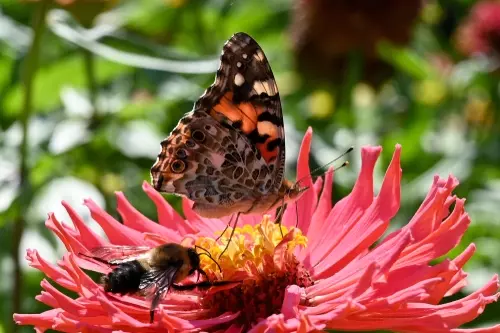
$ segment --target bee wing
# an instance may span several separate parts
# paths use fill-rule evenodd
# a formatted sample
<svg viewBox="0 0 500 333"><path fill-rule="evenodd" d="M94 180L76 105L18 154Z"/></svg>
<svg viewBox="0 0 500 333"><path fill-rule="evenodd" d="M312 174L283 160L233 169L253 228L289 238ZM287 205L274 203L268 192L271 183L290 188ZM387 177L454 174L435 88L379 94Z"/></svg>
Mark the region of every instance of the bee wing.
<svg viewBox="0 0 500 333"><path fill-rule="evenodd" d="M92 249L90 257L99 261L114 265L117 265L122 263L139 259L152 248L145 246L105 246Z"/></svg>
<svg viewBox="0 0 500 333"><path fill-rule="evenodd" d="M182 261L177 264L173 264L165 269L163 270L156 270L145 273L141 279L139 287L139 291L147 297L151 297L152 295L152 300L150 310L150 319L152 323L154 316L154 311L160 302L166 294L169 291L175 280L175 278L179 270L182 265Z"/></svg>

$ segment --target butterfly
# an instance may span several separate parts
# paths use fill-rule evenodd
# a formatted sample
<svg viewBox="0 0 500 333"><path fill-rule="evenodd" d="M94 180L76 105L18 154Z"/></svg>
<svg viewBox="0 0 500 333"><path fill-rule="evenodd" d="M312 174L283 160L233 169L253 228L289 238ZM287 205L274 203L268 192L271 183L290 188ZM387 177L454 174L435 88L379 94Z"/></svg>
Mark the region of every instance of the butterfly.
<svg viewBox="0 0 500 333"><path fill-rule="evenodd" d="M152 184L157 191L185 196L194 202L193 210L203 217L218 218L236 213L240 214L265 213L299 197L307 188L284 178L285 148L284 123L279 93L276 82L268 61L262 49L253 38L241 32L233 35L224 45L220 59L220 66L216 74L215 81L196 102L192 111L186 114L165 140L161 142L161 151L151 170Z"/></svg>

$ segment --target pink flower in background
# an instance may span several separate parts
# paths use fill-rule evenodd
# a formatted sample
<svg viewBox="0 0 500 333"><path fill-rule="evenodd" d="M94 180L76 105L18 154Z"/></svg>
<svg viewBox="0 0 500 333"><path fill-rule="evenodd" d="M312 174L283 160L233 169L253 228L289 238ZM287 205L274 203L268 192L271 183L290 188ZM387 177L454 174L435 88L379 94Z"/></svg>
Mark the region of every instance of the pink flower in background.
<svg viewBox="0 0 500 333"><path fill-rule="evenodd" d="M476 53L484 53L498 56L500 52L500 2L496 1L482 1L474 5L469 16L465 21L458 29L456 37L457 46L465 55L472 55Z"/></svg>
<svg viewBox="0 0 500 333"><path fill-rule="evenodd" d="M282 239L278 226L270 222L268 216L242 216L228 251L220 260L224 274L217 272L210 261L203 261L204 268L210 276L220 279L245 279L242 284L230 289L210 293L198 291L169 294L160 306L153 323L149 324L149 302L137 296L122 296L105 292L82 268L104 273L110 271L108 266L78 257L77 253L108 244L155 246L165 242L182 242L190 239L209 248L214 255L220 252L222 246L213 240L230 220L206 219L194 214L188 201L184 201L185 219L181 218L157 192L145 183L143 189L157 207L159 224L151 221L131 206L122 193L118 193L118 211L124 220L122 225L88 199L84 202L94 219L99 223L109 238L105 240L93 233L71 207L63 203L73 222L74 228L60 222L51 214L46 223L66 245L68 252L57 265L45 262L35 250L28 250L27 258L32 266L42 271L55 283L78 294L76 300L64 295L46 280L42 281L43 292L36 298L54 309L40 314L15 314L14 319L18 324L34 326L40 332L50 329L66 332L155 332L178 331L259 332L307 332L327 329L356 331L365 330L387 330L403 332L500 332L500 325L475 330L457 328L477 317L488 304L498 299L499 277L494 277L480 289L465 298L442 304L443 297L455 294L466 284L466 273L461 269L476 249L473 243L453 260L447 259L435 265L428 264L447 253L459 243L470 222L469 216L464 210L464 200L451 195L458 182L454 177L443 179L436 177L425 200L409 223L402 228L382 238L400 205L400 157L401 147L397 146L378 195L373 194L373 168L382 149L378 147L362 148L362 168L352 193L331 207L333 173L327 173L324 179L308 180L310 188L297 202L298 229L293 228L297 220L295 205L289 205L283 220L287 232ZM309 174L308 160L312 132L308 131L302 144L298 164L298 179Z"/></svg>

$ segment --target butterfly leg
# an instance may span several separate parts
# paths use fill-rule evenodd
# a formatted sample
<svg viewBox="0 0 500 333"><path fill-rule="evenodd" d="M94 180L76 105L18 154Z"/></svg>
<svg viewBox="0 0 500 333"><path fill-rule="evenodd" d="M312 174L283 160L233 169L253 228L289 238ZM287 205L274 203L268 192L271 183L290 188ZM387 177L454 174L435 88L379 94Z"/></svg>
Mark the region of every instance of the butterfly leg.
<svg viewBox="0 0 500 333"><path fill-rule="evenodd" d="M234 234L240 214L240 212L238 212L236 216L236 219L234 223L233 228L231 232L230 236L227 242L226 246L219 256L219 260L221 257L225 252L228 248ZM227 227L226 228L227 230Z"/></svg>
<svg viewBox="0 0 500 333"><path fill-rule="evenodd" d="M287 203L284 202L284 199L282 202L282 205L276 209L276 214L275 223L278 223L279 225L282 238L284 237L282 229L282 220L284 213L284 212L287 207Z"/></svg>
<svg viewBox="0 0 500 333"><path fill-rule="evenodd" d="M295 204L296 218L296 223L295 228L298 228L299 219L298 214L298 206L297 202L293 203Z"/></svg>
<svg viewBox="0 0 500 333"><path fill-rule="evenodd" d="M235 214L231 215L230 221L228 223L225 228L222 232L215 240L216 243L225 233L228 228L231 224L232 220L234 216L234 215Z"/></svg>

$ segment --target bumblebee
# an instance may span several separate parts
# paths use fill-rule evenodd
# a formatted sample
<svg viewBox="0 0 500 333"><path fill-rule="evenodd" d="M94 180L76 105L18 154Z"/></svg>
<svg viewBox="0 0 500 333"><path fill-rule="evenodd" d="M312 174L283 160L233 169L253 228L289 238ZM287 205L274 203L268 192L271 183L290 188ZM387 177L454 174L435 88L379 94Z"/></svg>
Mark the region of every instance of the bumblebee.
<svg viewBox="0 0 500 333"><path fill-rule="evenodd" d="M153 248L142 246L111 246L99 247L91 250L91 255L83 255L85 256L115 267L111 272L101 277L101 282L106 292L122 294L131 294L138 293L152 298L150 310L150 322L154 321L154 312L160 302L171 289L180 290L192 290L196 288L207 288L235 283L232 281L209 281L208 277L204 270L200 268L200 255L207 255L220 267L208 252L197 253L196 249L201 247L189 248L176 243L169 243ZM206 279L198 283L180 285L179 283L196 272L198 273L198 281L201 275Z"/></svg>

